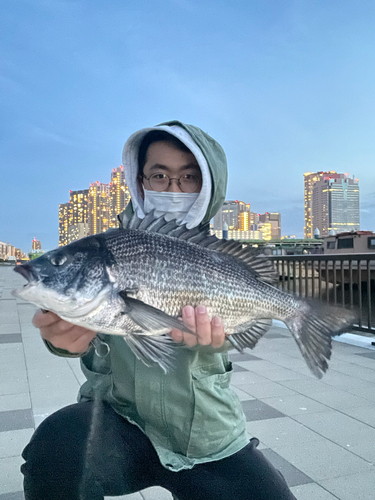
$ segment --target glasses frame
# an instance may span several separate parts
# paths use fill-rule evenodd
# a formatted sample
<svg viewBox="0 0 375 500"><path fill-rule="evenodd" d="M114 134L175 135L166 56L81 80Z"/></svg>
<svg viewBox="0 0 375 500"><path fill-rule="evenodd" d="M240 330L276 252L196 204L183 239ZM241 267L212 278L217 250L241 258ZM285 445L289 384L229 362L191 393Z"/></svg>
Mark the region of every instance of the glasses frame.
<svg viewBox="0 0 375 500"><path fill-rule="evenodd" d="M184 191L181 187L181 183L180 179L186 175L188 174L183 174L178 178L171 178L166 174L162 173L169 181L168 185L166 188L167 191L171 185L172 180L176 180L179 188L183 193L188 193L190 194L198 192L199 188L200 190L202 186L202 179L200 179L200 181L198 185L196 190L191 192L189 191ZM160 173L155 173L149 176L150 177L145 176L142 172L142 174L139 174L140 179L145 179L149 181L151 189L156 192L163 192L166 190L158 191L152 188L151 181L150 179L155 175L160 175Z"/></svg>

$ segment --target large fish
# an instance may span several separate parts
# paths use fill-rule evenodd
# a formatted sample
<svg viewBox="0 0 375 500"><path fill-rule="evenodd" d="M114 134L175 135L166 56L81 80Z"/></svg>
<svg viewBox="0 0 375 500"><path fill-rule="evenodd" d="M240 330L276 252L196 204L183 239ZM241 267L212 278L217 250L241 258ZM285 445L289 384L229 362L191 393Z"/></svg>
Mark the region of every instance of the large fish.
<svg viewBox="0 0 375 500"><path fill-rule="evenodd" d="M327 361L331 354L331 337L350 327L354 320L353 312L305 301L283 292L273 286L276 276L273 265L266 260L252 256L239 242L219 240L214 236L209 236L208 231L196 228L191 230L150 214L142 220L135 216L129 220L126 227L87 237L51 251L28 263L14 269L29 281L23 288L13 291L14 295L55 313L67 321L101 333L122 335L137 356L147 364L157 362L166 372L173 364L174 349L182 347L165 334L176 328L189 331L178 318L184 305L205 305L210 316L217 316L222 319L228 339L240 350L246 347L253 348L275 319L280 320L289 328L302 354L313 373L320 378L328 367Z"/></svg>

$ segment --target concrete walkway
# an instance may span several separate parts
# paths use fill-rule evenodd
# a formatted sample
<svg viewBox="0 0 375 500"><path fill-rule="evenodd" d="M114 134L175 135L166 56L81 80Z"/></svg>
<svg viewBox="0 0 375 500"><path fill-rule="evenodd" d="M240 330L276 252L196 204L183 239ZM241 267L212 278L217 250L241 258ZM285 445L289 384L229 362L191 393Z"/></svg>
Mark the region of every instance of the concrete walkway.
<svg viewBox="0 0 375 500"><path fill-rule="evenodd" d="M234 364L233 385L241 400L247 418L249 434L260 438L262 451L282 472L298 500L374 500L375 492L375 349L367 349L335 341L329 372L319 381L311 375L287 329L274 327L250 354L232 354ZM29 440L35 427L47 416L56 410L75 401L77 391L84 378L80 371L78 361L55 357L47 351L31 321L35 308L14 298L10 291L25 281L13 271L13 267L0 266L0 500L22 500L21 451ZM161 488L150 488L139 493L118 498L133 500L171 500L171 495Z"/></svg>

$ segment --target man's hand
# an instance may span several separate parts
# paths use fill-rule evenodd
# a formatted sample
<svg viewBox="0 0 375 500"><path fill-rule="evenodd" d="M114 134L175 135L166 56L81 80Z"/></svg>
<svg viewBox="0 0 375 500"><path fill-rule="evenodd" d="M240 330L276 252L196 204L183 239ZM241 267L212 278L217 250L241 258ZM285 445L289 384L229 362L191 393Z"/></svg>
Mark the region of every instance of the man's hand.
<svg viewBox="0 0 375 500"><path fill-rule="evenodd" d="M79 326L74 325L62 319L55 314L49 311L45 313L40 310L38 310L34 316L32 321L35 327L39 328L41 333L42 338L50 342L54 347L66 350L72 353L83 353L87 350L92 339L96 336L96 332L87 329Z"/></svg>
<svg viewBox="0 0 375 500"><path fill-rule="evenodd" d="M193 347L198 344L201 345L210 345L214 348L219 348L225 343L225 335L223 325L219 317L215 317L210 321L205 307L201 305L194 309L192 306L187 306L182 309L182 320L186 326L197 334L197 336L174 329L171 331L170 335L174 341L184 343L190 347Z"/></svg>

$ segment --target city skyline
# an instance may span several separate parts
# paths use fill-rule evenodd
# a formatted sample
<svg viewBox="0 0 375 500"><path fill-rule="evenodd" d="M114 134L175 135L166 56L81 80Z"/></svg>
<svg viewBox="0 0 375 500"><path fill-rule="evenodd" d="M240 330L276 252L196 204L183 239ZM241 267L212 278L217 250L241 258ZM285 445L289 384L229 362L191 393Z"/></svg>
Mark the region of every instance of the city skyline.
<svg viewBox="0 0 375 500"><path fill-rule="evenodd" d="M57 247L64 245L83 237L105 231L110 228L117 227L117 215L125 208L130 197L124 174L124 169L122 165L111 169L111 179L109 183L91 182L87 189L69 190L70 201L58 204L58 228L59 235ZM227 221L231 239L276 239L285 238L288 233L281 230L281 212L266 212L262 214L251 210L251 202L226 199L218 213L212 220L212 226L217 236L221 237L222 223ZM323 179L348 179L349 173L344 174L333 171L321 172L304 172L304 181L305 222L303 238L314 238L311 219L309 215L308 203L312 201L313 188ZM224 210L231 213L226 216L222 214L224 208L231 204L238 206L235 213L231 210ZM20 248L26 254L33 249L36 238L34 234L30 248ZM103 226L103 207L108 213ZM96 214L94 218L87 215L94 210ZM245 219L240 217L248 212L250 216ZM108 198L107 202L101 203L101 197ZM2 244L14 246L10 241ZM251 227L260 224L259 228ZM219 218L222 222L216 224ZM350 230L348 226L343 231ZM351 229L358 230L359 226ZM355 179L357 186L359 179ZM246 233L249 229L252 234ZM261 228L266 223L267 227ZM328 233L320 236L328 236ZM261 234L265 231L266 236Z"/></svg>
<svg viewBox="0 0 375 500"><path fill-rule="evenodd" d="M373 48L374 3L343 0L304 2L268 0L238 1L163 0L159 2L110 0L104 4L95 0L21 0L2 4L0 39L3 51L0 80L2 125L1 168L2 195L0 199L0 239L26 250L35 235L47 249L58 245L56 200L63 201L69 189L87 186L94 180L105 181L106 171L121 163L121 151L126 140L135 130L175 118L198 126L222 144L227 156L229 171L227 199L249 200L259 213L280 212L283 218L283 234L303 235L304 218L303 173L325 171L349 172L361 181L360 224L362 230L375 230L375 102L373 88L375 77L375 55Z"/></svg>

